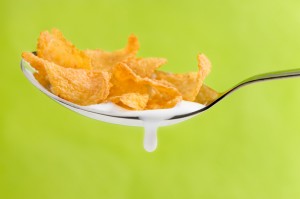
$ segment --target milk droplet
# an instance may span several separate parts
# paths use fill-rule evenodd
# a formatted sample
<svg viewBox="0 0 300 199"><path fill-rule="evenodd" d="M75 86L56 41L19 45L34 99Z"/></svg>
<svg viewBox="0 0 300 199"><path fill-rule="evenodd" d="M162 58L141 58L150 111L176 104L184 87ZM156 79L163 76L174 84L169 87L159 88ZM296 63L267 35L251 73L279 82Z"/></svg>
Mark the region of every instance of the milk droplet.
<svg viewBox="0 0 300 199"><path fill-rule="evenodd" d="M158 122L154 123L155 122L149 122L145 121L144 128L144 149L149 152L153 152L156 149L157 145L157 136Z"/></svg>

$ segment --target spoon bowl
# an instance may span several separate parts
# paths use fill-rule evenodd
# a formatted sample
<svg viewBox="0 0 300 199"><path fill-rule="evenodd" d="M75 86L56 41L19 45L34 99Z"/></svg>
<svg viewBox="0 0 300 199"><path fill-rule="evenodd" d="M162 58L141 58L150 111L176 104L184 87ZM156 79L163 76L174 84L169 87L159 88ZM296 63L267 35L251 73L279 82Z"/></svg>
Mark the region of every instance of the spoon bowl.
<svg viewBox="0 0 300 199"><path fill-rule="evenodd" d="M52 99L69 109L87 117L101 121L116 124L130 126L144 126L144 118L146 117L149 119L154 121L157 120L159 126L165 126L172 125L186 120L196 115L197 114L191 114L192 113L206 107L200 104L191 102L185 102L191 105L187 107L180 107L180 104L173 108L167 109L136 111L127 110L110 103L101 104L97 105L86 106L82 106L72 103L57 96L52 93L46 89L37 81L33 75L35 71L26 61L22 59L21 62L21 69L27 79L36 87L42 92ZM189 116L184 117L176 118L176 116L185 114L190 114ZM180 109L180 111L177 110Z"/></svg>

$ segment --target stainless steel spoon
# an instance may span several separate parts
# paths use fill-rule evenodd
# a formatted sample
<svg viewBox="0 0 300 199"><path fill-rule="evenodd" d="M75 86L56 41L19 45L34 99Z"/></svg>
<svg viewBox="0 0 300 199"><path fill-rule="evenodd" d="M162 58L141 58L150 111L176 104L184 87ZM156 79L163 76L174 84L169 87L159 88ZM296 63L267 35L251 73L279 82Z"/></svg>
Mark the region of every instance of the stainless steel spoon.
<svg viewBox="0 0 300 199"><path fill-rule="evenodd" d="M24 74L31 83L48 96L61 104L66 107L76 112L88 117L106 122L124 125L131 126L144 126L144 121L140 119L138 115L130 116L118 115L107 110L103 110L101 111L92 109L88 107L82 106L77 105L58 97L50 92L37 82L33 75L33 71L34 72L28 63L22 59L21 64L21 68ZM209 104L203 107L196 110L188 110L183 114L173 116L164 120L159 126L165 126L177 123L186 120L203 112L207 110L215 105L227 96L238 89L244 86L254 83L270 80L288 78L300 76L300 69L294 69L292 70L280 71L262 74L251 77L241 82L232 88L225 92L219 95L219 97Z"/></svg>

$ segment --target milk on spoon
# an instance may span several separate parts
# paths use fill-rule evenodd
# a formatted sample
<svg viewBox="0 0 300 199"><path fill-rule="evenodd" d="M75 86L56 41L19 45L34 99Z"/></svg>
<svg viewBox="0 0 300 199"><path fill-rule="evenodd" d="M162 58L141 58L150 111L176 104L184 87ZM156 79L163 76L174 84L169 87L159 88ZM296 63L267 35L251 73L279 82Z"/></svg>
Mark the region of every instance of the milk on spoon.
<svg viewBox="0 0 300 199"><path fill-rule="evenodd" d="M144 147L146 151L151 152L155 150L157 146L157 129L161 126L165 126L177 123L185 120L189 118L169 120L167 120L175 116L190 113L198 110L203 108L205 106L198 103L186 101L180 101L175 107L167 109L163 109L147 110L137 111L127 110L120 107L112 103L105 103L94 105L86 106L84 107L97 112L107 114L115 116L132 117L138 117L139 119L134 122L122 121L120 120L116 122L112 120L110 122L123 125L134 126L139 126L144 127Z"/></svg>

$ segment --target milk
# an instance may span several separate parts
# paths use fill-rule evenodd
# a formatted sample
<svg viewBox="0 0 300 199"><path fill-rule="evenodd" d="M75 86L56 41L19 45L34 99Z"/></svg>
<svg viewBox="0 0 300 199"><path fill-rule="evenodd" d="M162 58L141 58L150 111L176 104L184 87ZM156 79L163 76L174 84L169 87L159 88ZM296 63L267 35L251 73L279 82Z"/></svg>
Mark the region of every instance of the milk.
<svg viewBox="0 0 300 199"><path fill-rule="evenodd" d="M157 130L160 126L164 126L172 124L177 123L188 118L179 119L175 120L175 122L169 119L175 116L182 115L189 113L194 112L205 107L205 106L198 103L186 101L182 100L184 101L179 102L175 107L167 109L144 110L140 111L127 110L120 107L112 103L105 103L87 106L85 108L104 114L108 114L112 116L135 117L137 117L137 125L133 126L141 126L144 128L144 149L149 152L151 152L155 150L157 146ZM132 126L128 123L125 122L121 125L128 125Z"/></svg>

